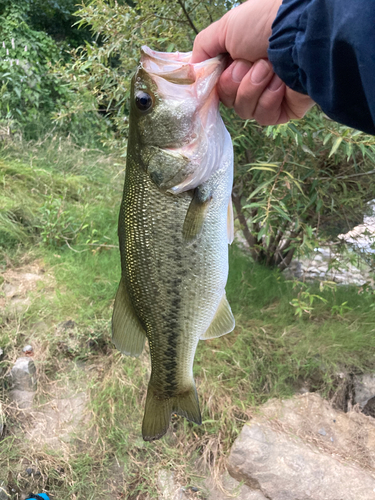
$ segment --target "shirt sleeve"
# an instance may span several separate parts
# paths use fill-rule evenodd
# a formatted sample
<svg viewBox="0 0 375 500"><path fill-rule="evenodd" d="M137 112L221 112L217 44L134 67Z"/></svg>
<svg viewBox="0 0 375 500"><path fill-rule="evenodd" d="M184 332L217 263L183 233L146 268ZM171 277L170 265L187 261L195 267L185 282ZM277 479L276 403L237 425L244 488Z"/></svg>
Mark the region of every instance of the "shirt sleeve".
<svg viewBox="0 0 375 500"><path fill-rule="evenodd" d="M276 73L293 90L307 94L320 105L324 112L334 120L375 136L375 0L284 0L272 27L268 55Z"/></svg>

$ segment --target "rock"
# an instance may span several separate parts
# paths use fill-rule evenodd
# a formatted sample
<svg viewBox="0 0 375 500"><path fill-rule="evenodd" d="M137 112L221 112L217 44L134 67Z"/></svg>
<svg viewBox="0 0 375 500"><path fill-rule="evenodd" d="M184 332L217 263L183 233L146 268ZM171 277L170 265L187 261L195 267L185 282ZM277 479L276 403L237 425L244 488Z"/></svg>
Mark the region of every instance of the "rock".
<svg viewBox="0 0 375 500"><path fill-rule="evenodd" d="M315 267L310 267L312 268L308 268L310 269L308 270L310 274L319 274L319 270Z"/></svg>
<svg viewBox="0 0 375 500"><path fill-rule="evenodd" d="M224 491L216 485L214 483L212 479L205 480L205 486L208 492L207 500L229 500L233 499L240 500L267 500L265 496L258 490L253 490L244 484L242 484L227 474L226 474L221 478Z"/></svg>
<svg viewBox="0 0 375 500"><path fill-rule="evenodd" d="M184 500L189 498L185 493L184 489L175 480L173 472L165 469L158 472L158 485L161 491L161 496L159 496L159 500Z"/></svg>
<svg viewBox="0 0 375 500"><path fill-rule="evenodd" d="M375 480L371 473L375 468L375 421L359 413L354 412L346 413L335 411L328 403L315 393L295 397L287 401L272 400L262 407L262 413L245 426L233 445L228 461L228 471L237 481L243 481L252 489L259 490L268 500L373 500L375 496ZM319 430L324 428L326 435L319 434Z"/></svg>
<svg viewBox="0 0 375 500"><path fill-rule="evenodd" d="M0 484L0 500L10 500L11 497L7 489L4 484Z"/></svg>
<svg viewBox="0 0 375 500"><path fill-rule="evenodd" d="M12 389L22 391L28 391L32 392L36 390L37 384L36 373L36 369L33 360L27 357L22 357L17 359L10 373L10 378Z"/></svg>
<svg viewBox="0 0 375 500"><path fill-rule="evenodd" d="M22 410L30 409L33 405L34 395L35 397L35 391L13 389L13 390L9 391L9 397L12 401L16 403L18 408Z"/></svg>
<svg viewBox="0 0 375 500"><path fill-rule="evenodd" d="M25 353L25 355L32 355L33 353L33 347L30 345L28 345L23 348L23 353Z"/></svg>
<svg viewBox="0 0 375 500"><path fill-rule="evenodd" d="M29 439L40 446L42 443L53 449L57 450L64 446L65 443L69 443L73 437L79 430L84 416L84 412L86 401L86 394L82 392L69 397L63 398L55 398L39 407L34 407L32 413L32 419L30 419L30 426L27 431Z"/></svg>
<svg viewBox="0 0 375 500"><path fill-rule="evenodd" d="M374 397L370 399L369 400L364 407L362 411L364 415L367 415L372 417L375 418L375 397Z"/></svg>
<svg viewBox="0 0 375 500"><path fill-rule="evenodd" d="M353 385L354 383L354 403L359 405L362 410L371 398L375 397L375 374L363 374L354 376Z"/></svg>

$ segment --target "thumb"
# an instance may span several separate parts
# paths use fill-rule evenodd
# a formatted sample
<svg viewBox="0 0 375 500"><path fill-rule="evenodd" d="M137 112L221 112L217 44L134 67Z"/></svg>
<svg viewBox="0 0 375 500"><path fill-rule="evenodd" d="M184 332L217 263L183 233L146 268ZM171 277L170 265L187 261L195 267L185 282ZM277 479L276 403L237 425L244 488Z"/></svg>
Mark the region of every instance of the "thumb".
<svg viewBox="0 0 375 500"><path fill-rule="evenodd" d="M191 63L198 63L222 53L226 53L227 51L225 43L226 33L226 14L224 17L209 26L198 34L195 39L192 54Z"/></svg>
<svg viewBox="0 0 375 500"><path fill-rule="evenodd" d="M309 96L295 91L287 87L285 95L285 108L290 120L291 119L299 119L303 117L307 112L310 109L316 104Z"/></svg>

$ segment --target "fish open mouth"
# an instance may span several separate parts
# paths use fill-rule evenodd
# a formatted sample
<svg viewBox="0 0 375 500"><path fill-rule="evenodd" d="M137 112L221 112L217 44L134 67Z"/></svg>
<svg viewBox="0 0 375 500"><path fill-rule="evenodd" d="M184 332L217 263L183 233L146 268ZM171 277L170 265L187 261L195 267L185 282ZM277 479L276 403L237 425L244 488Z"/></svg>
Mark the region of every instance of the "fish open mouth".
<svg viewBox="0 0 375 500"><path fill-rule="evenodd" d="M215 86L220 75L225 68L225 56L221 55L201 63L192 64L191 61L192 52L183 53L179 52L171 53L154 51L146 46L142 46L141 51L141 62L142 66L150 75L159 77L171 83L179 85L192 85L199 82L199 88L197 88L198 93L208 97Z"/></svg>

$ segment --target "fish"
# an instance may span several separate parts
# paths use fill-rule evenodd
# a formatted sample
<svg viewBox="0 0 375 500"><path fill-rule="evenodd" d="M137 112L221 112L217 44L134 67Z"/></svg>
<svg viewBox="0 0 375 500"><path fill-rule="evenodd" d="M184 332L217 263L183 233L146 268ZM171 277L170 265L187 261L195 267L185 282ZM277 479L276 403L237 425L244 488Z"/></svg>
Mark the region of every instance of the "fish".
<svg viewBox="0 0 375 500"><path fill-rule="evenodd" d="M222 55L197 64L190 63L191 53L159 53L143 45L141 51L141 62L131 82L128 143L123 196L120 209L118 230L121 260L121 279L115 299L112 321L112 341L123 354L136 357L142 353L147 337L151 360L151 373L147 392L142 429L143 440L151 441L161 438L168 430L172 414L177 414L199 425L202 421L198 397L193 374L193 361L199 340L219 337L234 330L235 321L225 293L228 271L228 245L233 239L233 213L231 199L233 179L233 148L230 136L219 113L219 101L216 84L226 64Z"/></svg>

